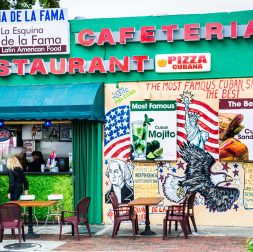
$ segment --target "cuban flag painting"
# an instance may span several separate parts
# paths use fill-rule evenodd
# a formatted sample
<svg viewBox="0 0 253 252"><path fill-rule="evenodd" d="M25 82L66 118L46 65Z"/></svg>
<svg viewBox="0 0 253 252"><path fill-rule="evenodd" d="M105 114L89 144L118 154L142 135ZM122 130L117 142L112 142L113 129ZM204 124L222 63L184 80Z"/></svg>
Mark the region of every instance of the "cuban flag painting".
<svg viewBox="0 0 253 252"><path fill-rule="evenodd" d="M129 106L119 106L109 111L105 115L104 138L104 155L106 159L113 158L130 158L130 115Z"/></svg>

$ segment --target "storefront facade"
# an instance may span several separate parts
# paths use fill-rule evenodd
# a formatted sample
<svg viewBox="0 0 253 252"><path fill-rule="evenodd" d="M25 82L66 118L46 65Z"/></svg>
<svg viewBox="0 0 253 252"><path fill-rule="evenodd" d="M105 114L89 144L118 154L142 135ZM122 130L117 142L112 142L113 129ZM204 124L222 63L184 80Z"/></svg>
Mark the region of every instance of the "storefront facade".
<svg viewBox="0 0 253 252"><path fill-rule="evenodd" d="M84 195L92 197L92 223L113 222L112 207L108 198L109 191L120 189L117 193L121 201L126 203L135 198L143 196L164 196L164 201L158 206L150 207L152 223L161 223L166 211L166 205L179 202L187 191L191 190L197 193L196 204L196 218L199 225L249 226L252 215L252 153L253 149L250 120L252 104L252 37L253 31L252 10L243 12L190 15L81 20L70 20L70 55L5 56L1 57L0 79L1 87L9 89L13 85L22 87L25 93L26 85L33 87L40 85L51 89L56 103L58 94L54 94L55 86L73 90L75 85L80 85L80 92L72 93L64 92L61 114L53 114L54 108L46 105L40 117L33 110L29 118L21 114L17 118L18 107L27 111L27 106L36 107L36 99L32 99L34 104L20 102L7 118L4 104L0 111L0 120L71 120L73 127L73 193L74 203ZM205 166L200 161L196 167L192 167L189 161L180 157L185 155L179 147L188 141L200 149L202 160L210 156L214 161ZM92 94L87 85L103 85L103 98L98 89L91 103L82 104L80 96L86 101ZM138 206L139 220L144 221L145 209ZM97 104L103 107L104 118L95 113ZM194 148L190 146L193 161L198 158ZM72 103L70 98L77 97L78 103ZM66 112L63 108L67 107L71 110ZM190 177L188 172L197 176ZM77 109L82 114L75 114ZM50 95L50 91L42 96ZM136 127L137 122L142 125Z"/></svg>

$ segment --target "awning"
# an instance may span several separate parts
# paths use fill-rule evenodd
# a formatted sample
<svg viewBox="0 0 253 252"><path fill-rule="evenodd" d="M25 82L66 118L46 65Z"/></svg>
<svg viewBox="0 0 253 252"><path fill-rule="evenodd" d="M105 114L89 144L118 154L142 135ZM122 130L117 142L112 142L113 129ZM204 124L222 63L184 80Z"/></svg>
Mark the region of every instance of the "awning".
<svg viewBox="0 0 253 252"><path fill-rule="evenodd" d="M1 99L0 108L0 120L43 120L47 119L52 120L77 119L100 120L102 121L104 116L104 85L101 83L90 83L88 84L48 85L16 85L0 86L0 95Z"/></svg>

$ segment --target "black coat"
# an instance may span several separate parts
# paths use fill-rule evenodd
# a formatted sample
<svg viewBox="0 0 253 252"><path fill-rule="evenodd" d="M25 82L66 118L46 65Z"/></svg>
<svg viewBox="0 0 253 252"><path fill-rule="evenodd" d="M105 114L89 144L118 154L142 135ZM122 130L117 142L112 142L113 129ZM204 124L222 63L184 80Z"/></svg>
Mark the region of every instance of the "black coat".
<svg viewBox="0 0 253 252"><path fill-rule="evenodd" d="M121 188L121 199L122 201L118 203L128 203L134 199L134 194L133 189L126 184ZM114 192L113 187L113 185L110 190L106 192L105 197L105 203L111 203L111 201L109 197L109 194L110 196L111 192Z"/></svg>
<svg viewBox="0 0 253 252"><path fill-rule="evenodd" d="M22 169L17 167L12 170L8 170L9 182L9 189L8 191L11 195L11 200L17 200L22 193L23 193L23 189L26 190L28 190L29 186L27 179Z"/></svg>
<svg viewBox="0 0 253 252"><path fill-rule="evenodd" d="M43 161L38 160L40 159L35 159L35 160L28 164L28 172L41 172L41 164L45 164L45 162Z"/></svg>

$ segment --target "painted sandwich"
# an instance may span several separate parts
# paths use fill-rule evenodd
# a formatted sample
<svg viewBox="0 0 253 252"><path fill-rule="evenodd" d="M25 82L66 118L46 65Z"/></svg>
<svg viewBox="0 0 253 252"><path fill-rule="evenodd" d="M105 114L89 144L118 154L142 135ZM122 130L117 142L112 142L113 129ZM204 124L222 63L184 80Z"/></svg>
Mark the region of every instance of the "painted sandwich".
<svg viewBox="0 0 253 252"><path fill-rule="evenodd" d="M234 138L229 138L220 144L220 152L219 154L220 160L225 161L245 161L249 159L248 153L248 149L246 145L238 140Z"/></svg>
<svg viewBox="0 0 253 252"><path fill-rule="evenodd" d="M236 135L245 127L242 125L241 124L243 120L243 116L242 114L230 113L220 113L219 116L219 140L222 141L227 140L225 139L233 137Z"/></svg>

